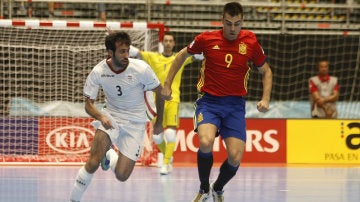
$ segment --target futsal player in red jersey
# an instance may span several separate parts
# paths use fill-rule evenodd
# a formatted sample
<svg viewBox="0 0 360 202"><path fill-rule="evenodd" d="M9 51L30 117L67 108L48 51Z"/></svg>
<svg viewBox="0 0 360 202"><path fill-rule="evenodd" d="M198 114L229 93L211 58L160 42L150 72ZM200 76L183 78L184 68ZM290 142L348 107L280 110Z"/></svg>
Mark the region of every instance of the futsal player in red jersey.
<svg viewBox="0 0 360 202"><path fill-rule="evenodd" d="M252 61L254 65L262 74L263 93L261 99L257 104L258 111L265 112L268 110L272 86L272 72L269 65L266 61L266 56L254 33L253 32L241 29L243 21L243 7L237 2L230 2L223 7L222 29L213 31L207 31L197 35L191 43L180 51L175 59L169 72L162 91L162 97L167 100L171 99L171 85L176 74L187 57L191 55L203 53L205 58L201 69L197 86L199 93L199 97L196 102L195 119L195 130L197 131L200 145L197 155L198 172L200 183L200 189L197 195L193 201L206 201L212 195L214 202L223 201L223 188L235 175L239 167L244 151L246 139L245 104L244 96L247 94L247 85L249 77L250 69L248 65L248 61ZM209 178L213 164L213 159L212 148L217 134L220 134L226 145L227 151L227 157L221 165L219 174L215 182L210 184Z"/></svg>

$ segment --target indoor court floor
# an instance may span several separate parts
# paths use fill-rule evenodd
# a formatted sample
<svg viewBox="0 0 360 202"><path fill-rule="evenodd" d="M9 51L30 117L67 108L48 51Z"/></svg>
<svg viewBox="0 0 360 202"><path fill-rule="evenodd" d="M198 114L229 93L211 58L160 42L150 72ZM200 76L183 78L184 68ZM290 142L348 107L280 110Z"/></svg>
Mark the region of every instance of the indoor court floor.
<svg viewBox="0 0 360 202"><path fill-rule="evenodd" d="M360 202L360 166L333 166L329 167L304 165L300 166L258 166L245 165L240 167L238 173L229 184L225 186L224 198L228 202ZM196 167L175 167L172 173L166 176L160 176L156 167L137 166L127 182L118 182L111 171L102 171L101 168L96 172L90 185L82 198L82 202L110 202L114 201L125 202L190 202L197 192L199 186ZM77 172L81 166L17 166L1 165L0 170L0 202L67 202ZM218 166L212 169L211 182L218 175Z"/></svg>

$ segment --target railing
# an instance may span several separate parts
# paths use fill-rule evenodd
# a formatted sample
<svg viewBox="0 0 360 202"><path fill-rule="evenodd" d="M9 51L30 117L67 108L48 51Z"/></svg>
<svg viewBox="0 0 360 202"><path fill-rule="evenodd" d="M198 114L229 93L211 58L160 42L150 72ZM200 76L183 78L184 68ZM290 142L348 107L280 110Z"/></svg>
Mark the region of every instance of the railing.
<svg viewBox="0 0 360 202"><path fill-rule="evenodd" d="M320 3L316 1L310 1L313 3L290 3L284 0L272 1L241 1L245 11L245 19L244 26L258 32L296 34L305 32L309 34L313 33L349 35L360 35L360 4L356 3L348 4L342 4ZM152 21L164 22L165 26L174 31L195 32L206 29L211 29L220 25L220 21L222 9L224 2L220 0L134 0L130 1L126 0L104 0L100 2L93 0L61 0L61 4L71 4L73 10L80 10L76 5L93 4L94 8L91 13L96 13L96 5L99 3L104 3L108 6L106 12L111 14L107 20ZM17 0L0 0L0 18L11 18L18 17L14 14L14 10L19 3L25 1ZM127 6L134 11L134 15L124 16L112 8L120 5ZM34 6L38 3L55 2L52 0L29 0ZM96 18L96 16L90 14L87 18ZM56 17L62 17L61 14ZM77 17L82 18L83 16Z"/></svg>

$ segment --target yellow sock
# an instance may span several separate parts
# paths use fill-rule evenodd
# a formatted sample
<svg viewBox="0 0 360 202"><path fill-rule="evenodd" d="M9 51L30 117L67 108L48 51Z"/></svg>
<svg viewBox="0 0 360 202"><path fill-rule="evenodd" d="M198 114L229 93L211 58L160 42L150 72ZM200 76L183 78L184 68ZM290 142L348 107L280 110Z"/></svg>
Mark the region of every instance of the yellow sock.
<svg viewBox="0 0 360 202"><path fill-rule="evenodd" d="M166 149L165 151L163 164L166 165L168 165L170 162L170 160L173 155L175 146L175 142L170 142L166 144Z"/></svg>
<svg viewBox="0 0 360 202"><path fill-rule="evenodd" d="M161 152L162 153L164 154L165 153L166 145L165 141L164 140L159 144L157 146Z"/></svg>

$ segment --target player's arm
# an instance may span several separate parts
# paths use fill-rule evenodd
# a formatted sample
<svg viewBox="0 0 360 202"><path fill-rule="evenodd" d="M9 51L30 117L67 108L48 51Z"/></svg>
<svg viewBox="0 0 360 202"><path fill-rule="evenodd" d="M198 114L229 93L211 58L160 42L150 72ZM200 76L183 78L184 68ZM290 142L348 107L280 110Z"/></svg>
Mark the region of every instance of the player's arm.
<svg viewBox="0 0 360 202"><path fill-rule="evenodd" d="M86 98L85 105L85 110L89 115L95 119L100 121L105 128L106 129L113 129L114 127L109 119L100 112L95 105L95 100L88 98Z"/></svg>
<svg viewBox="0 0 360 202"><path fill-rule="evenodd" d="M163 99L170 100L171 100L171 86L173 81L176 74L179 70L186 59L186 58L190 56L190 55L187 51L187 47L185 47L179 52L173 61L171 67L164 83L164 85L163 89L161 93Z"/></svg>
<svg viewBox="0 0 360 202"><path fill-rule="evenodd" d="M330 102L327 100L328 98L321 97L318 91L316 90L311 93L311 95L316 104L325 111L326 117L330 118L330 116L331 118L334 111L326 105L326 102Z"/></svg>
<svg viewBox="0 0 360 202"><path fill-rule="evenodd" d="M153 127L154 127L154 134L159 134L163 132L163 125L162 127L163 120L164 104L164 100L162 99L155 99L155 103L156 107L157 115L156 121ZM163 89L161 85L160 85L154 89L153 90L156 96L156 98L160 98L162 89Z"/></svg>
<svg viewBox="0 0 360 202"><path fill-rule="evenodd" d="M330 102L336 102L338 99L339 98L339 94L338 90L336 90L334 89L332 94L329 96L325 98L324 99L325 103Z"/></svg>
<svg viewBox="0 0 360 202"><path fill-rule="evenodd" d="M317 90L312 92L311 93L312 98L316 103L317 105L322 107L325 103L325 101L320 95L318 91Z"/></svg>
<svg viewBox="0 0 360 202"><path fill-rule="evenodd" d="M309 80L309 91L311 95L312 99L318 106L323 108L325 104L325 101L323 97L321 97L318 91L318 89L314 82L310 79Z"/></svg>
<svg viewBox="0 0 360 202"><path fill-rule="evenodd" d="M269 105L272 87L272 71L268 63L266 62L259 68L258 69L262 75L263 93L261 101L260 101L257 103L257 107L258 111L263 112L265 112L269 109Z"/></svg>

